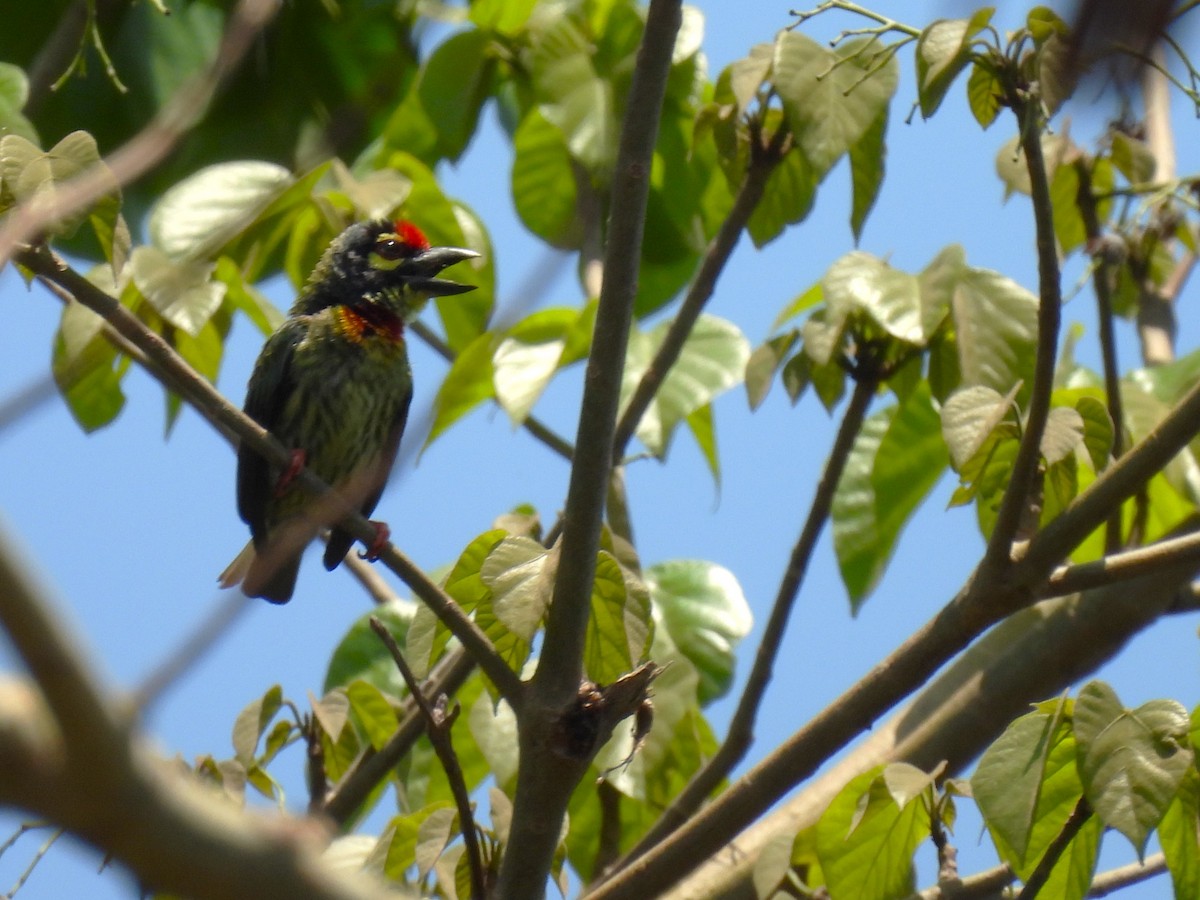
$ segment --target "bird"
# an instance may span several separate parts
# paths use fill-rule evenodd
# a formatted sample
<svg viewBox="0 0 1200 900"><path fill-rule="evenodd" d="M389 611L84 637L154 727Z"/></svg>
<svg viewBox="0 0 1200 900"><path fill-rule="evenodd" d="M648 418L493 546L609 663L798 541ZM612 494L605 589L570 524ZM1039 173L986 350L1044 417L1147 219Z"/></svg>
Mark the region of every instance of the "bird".
<svg viewBox="0 0 1200 900"><path fill-rule="evenodd" d="M292 599L303 549L324 528L331 528L323 560L327 570L335 569L355 540L337 523L356 510L369 517L377 504L394 462L412 397L413 380L405 340L405 326L433 296L458 295L475 287L436 277L444 268L480 256L470 249L432 246L420 228L406 220L375 219L352 224L332 241L300 291L284 322L264 343L249 380L243 411L291 450L291 464L285 467L269 461L243 441L238 452L236 487L238 513L251 532L251 540L218 578L222 587L240 586L244 594L282 605ZM294 480L305 468L335 489L320 499L303 490ZM373 521L377 536L364 558L374 559L389 540L387 525Z"/></svg>

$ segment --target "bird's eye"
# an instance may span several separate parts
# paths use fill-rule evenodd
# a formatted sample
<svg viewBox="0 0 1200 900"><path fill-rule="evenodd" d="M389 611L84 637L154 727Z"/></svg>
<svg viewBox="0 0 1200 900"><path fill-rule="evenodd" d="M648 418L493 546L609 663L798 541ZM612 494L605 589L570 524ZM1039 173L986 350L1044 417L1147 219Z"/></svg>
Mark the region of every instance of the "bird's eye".
<svg viewBox="0 0 1200 900"><path fill-rule="evenodd" d="M384 259L389 260L396 260L408 255L411 255L412 249L409 245L392 237L385 237L377 240L374 246L374 252Z"/></svg>

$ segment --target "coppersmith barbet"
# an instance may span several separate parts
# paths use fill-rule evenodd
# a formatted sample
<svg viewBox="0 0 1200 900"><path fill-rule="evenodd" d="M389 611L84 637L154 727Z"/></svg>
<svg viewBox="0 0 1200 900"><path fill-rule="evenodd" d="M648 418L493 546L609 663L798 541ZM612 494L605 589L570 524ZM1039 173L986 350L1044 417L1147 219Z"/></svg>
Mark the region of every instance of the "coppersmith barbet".
<svg viewBox="0 0 1200 900"><path fill-rule="evenodd" d="M244 594L283 604L292 597L303 550L321 528L332 527L323 562L332 571L353 544L352 536L336 525L352 509L369 516L379 500L396 455L412 395L412 375L405 344L405 323L417 314L430 297L462 293L474 287L435 277L446 267L479 255L471 249L432 246L421 231L410 223L378 220L352 224L334 240L314 269L281 327L266 342L251 374L244 410L292 451L292 465L281 469L244 444L238 453L237 506L252 535L251 541L220 577L223 588L241 584ZM292 483L301 469L306 467L335 489L332 496L318 499ZM378 537L370 552L377 552L387 540L387 527L376 522Z"/></svg>

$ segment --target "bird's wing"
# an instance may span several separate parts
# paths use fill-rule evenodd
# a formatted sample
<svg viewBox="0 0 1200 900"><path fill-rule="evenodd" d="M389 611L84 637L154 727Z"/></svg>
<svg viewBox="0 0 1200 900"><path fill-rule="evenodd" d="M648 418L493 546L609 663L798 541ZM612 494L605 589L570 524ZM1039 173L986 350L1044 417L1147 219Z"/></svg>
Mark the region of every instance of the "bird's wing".
<svg viewBox="0 0 1200 900"><path fill-rule="evenodd" d="M296 344L305 336L306 325L302 319L291 319L269 337L259 356L249 382L244 412L268 430L272 431L288 396L294 388L291 365ZM266 535L265 517L267 504L275 491L267 461L257 452L243 443L238 452L237 496L239 516L249 525L256 542Z"/></svg>

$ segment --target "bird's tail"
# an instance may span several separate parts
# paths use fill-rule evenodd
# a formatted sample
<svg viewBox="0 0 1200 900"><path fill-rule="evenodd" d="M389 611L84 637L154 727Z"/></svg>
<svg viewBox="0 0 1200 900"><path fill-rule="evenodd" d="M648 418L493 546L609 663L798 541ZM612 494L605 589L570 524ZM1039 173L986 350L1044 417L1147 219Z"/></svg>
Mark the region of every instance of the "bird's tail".
<svg viewBox="0 0 1200 900"><path fill-rule="evenodd" d="M278 604L286 603L291 599L297 578L300 561L300 555L286 557L277 552L258 553L251 540L221 573L218 579L221 588L226 589L240 585L243 593L250 597L259 597Z"/></svg>

